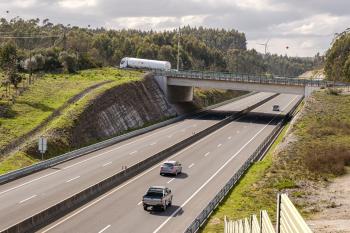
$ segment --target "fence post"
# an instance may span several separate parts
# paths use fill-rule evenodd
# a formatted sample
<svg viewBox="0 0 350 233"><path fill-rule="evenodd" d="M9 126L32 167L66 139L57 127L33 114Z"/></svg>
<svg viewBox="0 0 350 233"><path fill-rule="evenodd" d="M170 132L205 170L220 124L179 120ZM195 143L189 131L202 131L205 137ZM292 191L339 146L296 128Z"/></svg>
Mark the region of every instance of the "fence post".
<svg viewBox="0 0 350 233"><path fill-rule="evenodd" d="M281 225L281 195L279 192L277 195L277 214L276 229L276 233L280 233Z"/></svg>
<svg viewBox="0 0 350 233"><path fill-rule="evenodd" d="M263 231L263 212L264 211L260 210L260 233L264 232Z"/></svg>

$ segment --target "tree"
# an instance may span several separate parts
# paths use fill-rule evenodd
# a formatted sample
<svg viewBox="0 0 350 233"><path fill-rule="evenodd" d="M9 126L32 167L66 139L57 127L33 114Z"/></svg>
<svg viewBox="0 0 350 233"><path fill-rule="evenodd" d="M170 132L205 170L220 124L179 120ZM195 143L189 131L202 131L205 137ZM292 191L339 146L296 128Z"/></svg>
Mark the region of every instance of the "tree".
<svg viewBox="0 0 350 233"><path fill-rule="evenodd" d="M15 45L11 43L6 43L0 50L0 64L1 68L5 71L5 74L7 79L15 88L16 89L18 88L18 84L20 83L22 79L21 75L18 74L17 65L17 49Z"/></svg>
<svg viewBox="0 0 350 233"><path fill-rule="evenodd" d="M64 68L64 71L70 73L75 73L76 71L77 60L75 56L75 55L70 54L64 51L65 52L61 52L59 56L59 60Z"/></svg>

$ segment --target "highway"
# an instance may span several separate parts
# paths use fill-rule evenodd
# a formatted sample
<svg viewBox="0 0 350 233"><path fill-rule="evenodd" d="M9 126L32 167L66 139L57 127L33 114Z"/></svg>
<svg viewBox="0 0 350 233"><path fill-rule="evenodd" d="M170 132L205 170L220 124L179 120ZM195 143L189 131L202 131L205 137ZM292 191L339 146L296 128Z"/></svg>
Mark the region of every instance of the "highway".
<svg viewBox="0 0 350 233"><path fill-rule="evenodd" d="M164 177L159 175L159 164L158 164L85 205L42 229L38 232L71 232L94 233L111 232L115 233L160 232L183 232L186 228L247 159L248 157L270 133L281 119L280 114L284 114L296 104L300 96L283 94L278 96L256 109L251 113L229 124L170 157L169 159L178 160L183 164L183 173L177 177ZM142 196L150 185L165 185L171 189L174 196L173 205L164 212L157 211L144 212L141 202ZM279 104L283 112L277 113L272 111L273 104Z"/></svg>
<svg viewBox="0 0 350 233"><path fill-rule="evenodd" d="M196 118L186 119L180 122L164 127L100 150L58 165L54 167L41 171L0 186L0 231L5 229L55 204L116 173L121 170L123 166L130 166L191 136L194 132L198 132L216 123L219 119L213 114L203 114ZM260 101L272 95L271 93L258 93L219 108L216 110L223 111L239 111Z"/></svg>

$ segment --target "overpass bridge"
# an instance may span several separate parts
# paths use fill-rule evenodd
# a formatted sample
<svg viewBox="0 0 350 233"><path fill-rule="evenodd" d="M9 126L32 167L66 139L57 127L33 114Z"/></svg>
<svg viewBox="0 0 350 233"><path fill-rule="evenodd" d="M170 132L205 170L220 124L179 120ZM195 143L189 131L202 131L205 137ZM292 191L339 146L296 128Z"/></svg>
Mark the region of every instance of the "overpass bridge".
<svg viewBox="0 0 350 233"><path fill-rule="evenodd" d="M307 96L311 94L312 91L319 88L328 86L333 84L332 82L320 80L311 80L291 78L250 75L239 75L231 73L204 72L196 71L181 71L171 70L169 71L157 70L152 72L165 93L167 93L168 99L172 102L182 102L191 101L193 98L193 87L212 88L235 90L278 93L293 94Z"/></svg>

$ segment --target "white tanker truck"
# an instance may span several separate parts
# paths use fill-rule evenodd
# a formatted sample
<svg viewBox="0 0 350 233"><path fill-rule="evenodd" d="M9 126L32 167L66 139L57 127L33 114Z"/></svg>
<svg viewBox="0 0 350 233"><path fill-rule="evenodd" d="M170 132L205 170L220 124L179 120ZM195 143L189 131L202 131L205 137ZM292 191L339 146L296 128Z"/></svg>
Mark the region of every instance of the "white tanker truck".
<svg viewBox="0 0 350 233"><path fill-rule="evenodd" d="M166 61L152 60L136 58L135 58L126 57L122 59L120 63L120 68L125 68L144 69L150 69L165 70L169 70L171 69L171 65L170 62Z"/></svg>

